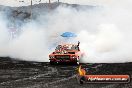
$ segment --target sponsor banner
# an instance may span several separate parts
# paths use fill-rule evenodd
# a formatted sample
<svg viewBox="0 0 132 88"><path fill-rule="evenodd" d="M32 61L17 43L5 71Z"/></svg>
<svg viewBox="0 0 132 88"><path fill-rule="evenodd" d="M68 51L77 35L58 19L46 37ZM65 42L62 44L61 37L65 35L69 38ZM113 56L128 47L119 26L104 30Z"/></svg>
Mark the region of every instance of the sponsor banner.
<svg viewBox="0 0 132 88"><path fill-rule="evenodd" d="M86 82L91 83L126 83L130 82L130 76L128 75L85 75L83 76Z"/></svg>

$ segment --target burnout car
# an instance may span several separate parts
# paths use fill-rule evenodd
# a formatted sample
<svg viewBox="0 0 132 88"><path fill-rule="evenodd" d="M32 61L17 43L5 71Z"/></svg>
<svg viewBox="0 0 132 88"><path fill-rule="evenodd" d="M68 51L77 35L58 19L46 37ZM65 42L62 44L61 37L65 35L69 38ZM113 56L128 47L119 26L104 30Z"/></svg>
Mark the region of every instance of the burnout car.
<svg viewBox="0 0 132 88"><path fill-rule="evenodd" d="M77 43L79 44L68 44L58 45L55 50L55 51L50 54L49 56L50 64L61 63L63 62L66 63L70 62L71 63L79 64L80 57L81 59L83 56L83 54L80 50L79 46L80 42Z"/></svg>

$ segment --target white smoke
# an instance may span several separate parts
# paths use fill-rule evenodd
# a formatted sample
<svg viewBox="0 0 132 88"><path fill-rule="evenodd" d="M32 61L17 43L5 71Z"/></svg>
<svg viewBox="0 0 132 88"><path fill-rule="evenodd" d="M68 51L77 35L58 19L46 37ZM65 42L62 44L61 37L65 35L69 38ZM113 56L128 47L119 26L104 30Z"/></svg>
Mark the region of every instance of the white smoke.
<svg viewBox="0 0 132 88"><path fill-rule="evenodd" d="M106 5L100 8L101 7L96 7L95 9L83 8L79 8L81 9L77 10L71 7L64 6L60 6L54 11L50 12L46 14L41 14L37 19L25 24L21 29L22 31L18 37L12 40L10 38L8 29L6 26L6 21L9 21L4 19L3 18L1 14L0 23L0 27L1 25L0 32L0 55L3 56L9 56L13 58L24 59L22 60L39 61L48 61L48 54L50 54L53 50L54 47L55 49L54 43L58 44L57 43L63 40L60 36L63 32L67 32L68 31L76 33L79 36L74 40L81 42L80 47L83 52L85 52L85 56L81 61L81 62L86 63L110 63L127 62L131 62L132 60L132 54L131 56L132 48L132 40L131 42L132 34L132 30L131 32L132 26L132 16L131 7L132 3L128 0L124 1L121 0L118 4L115 0L115 3L110 5ZM53 48L51 47L53 44Z"/></svg>

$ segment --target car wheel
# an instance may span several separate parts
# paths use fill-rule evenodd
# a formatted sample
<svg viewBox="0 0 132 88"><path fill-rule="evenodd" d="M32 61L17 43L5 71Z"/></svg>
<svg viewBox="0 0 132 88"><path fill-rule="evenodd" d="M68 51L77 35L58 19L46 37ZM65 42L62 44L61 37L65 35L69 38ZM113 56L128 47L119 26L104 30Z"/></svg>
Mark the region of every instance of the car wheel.
<svg viewBox="0 0 132 88"><path fill-rule="evenodd" d="M53 65L56 63L54 61L50 61L50 64Z"/></svg>

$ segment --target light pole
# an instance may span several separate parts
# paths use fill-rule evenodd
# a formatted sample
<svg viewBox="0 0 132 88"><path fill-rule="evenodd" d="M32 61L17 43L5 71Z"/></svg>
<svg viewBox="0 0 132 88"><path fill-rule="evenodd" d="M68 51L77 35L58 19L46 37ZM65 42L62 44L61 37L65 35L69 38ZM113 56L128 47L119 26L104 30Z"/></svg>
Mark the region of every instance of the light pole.
<svg viewBox="0 0 132 88"><path fill-rule="evenodd" d="M32 18L32 3L33 5L32 0L30 2L31 5L30 10L30 15L31 13L30 18L31 20Z"/></svg>
<svg viewBox="0 0 132 88"><path fill-rule="evenodd" d="M51 0L49 0L49 10L51 7Z"/></svg>

